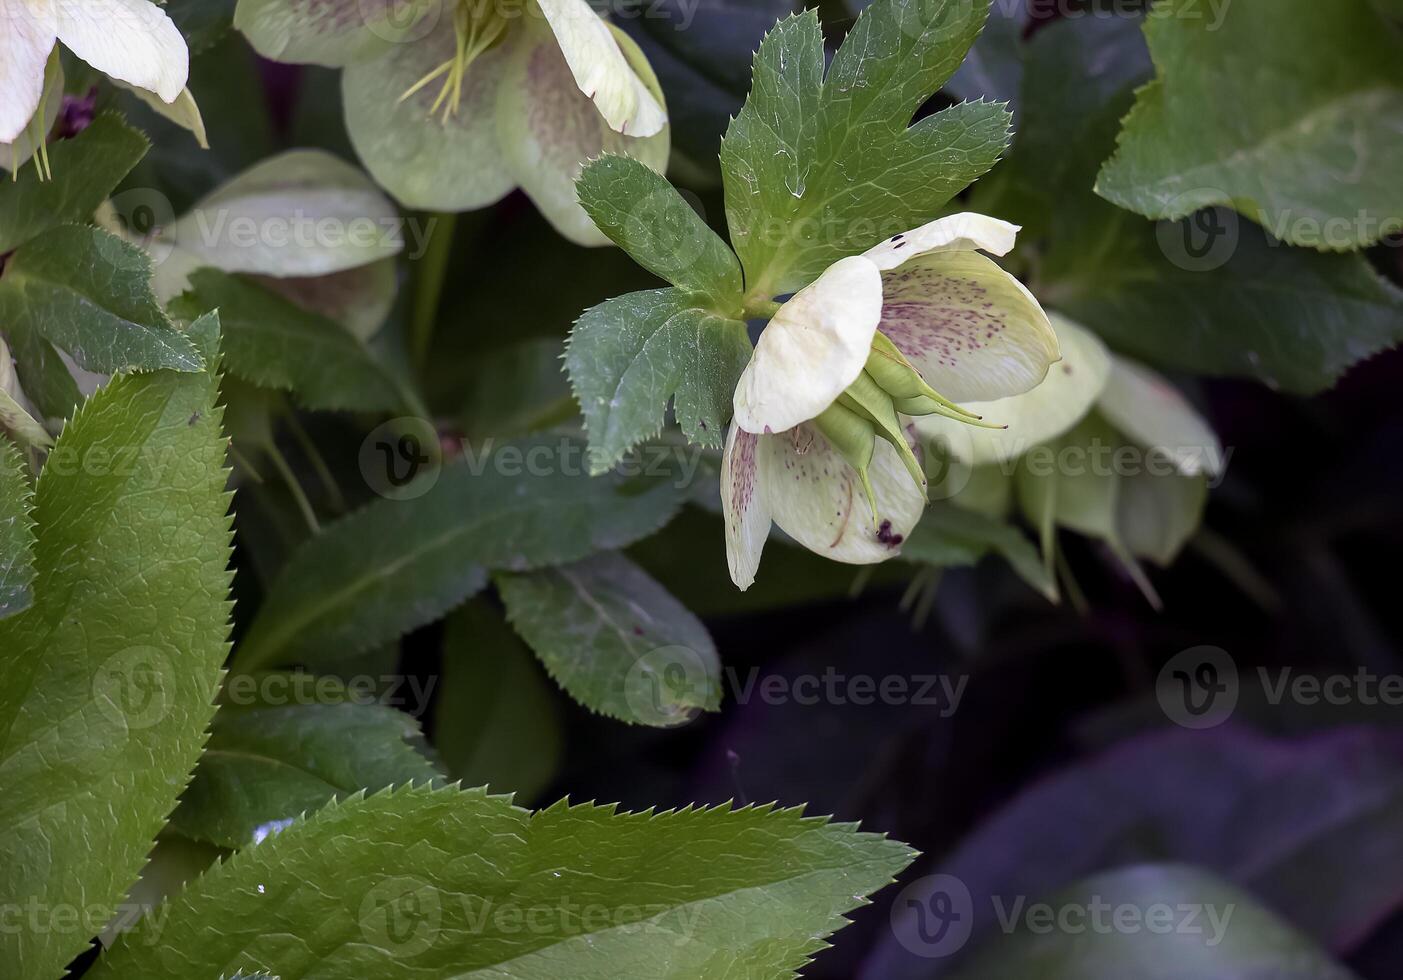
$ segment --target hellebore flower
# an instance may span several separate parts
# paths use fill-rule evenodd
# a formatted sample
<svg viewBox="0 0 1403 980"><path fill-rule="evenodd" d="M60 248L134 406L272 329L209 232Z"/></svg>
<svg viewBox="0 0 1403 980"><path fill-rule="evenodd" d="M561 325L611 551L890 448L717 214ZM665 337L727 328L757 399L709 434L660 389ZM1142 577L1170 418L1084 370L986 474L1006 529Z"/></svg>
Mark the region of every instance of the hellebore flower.
<svg viewBox="0 0 1403 980"><path fill-rule="evenodd" d="M46 90L53 98L51 59L58 41L89 65L137 92L155 105L172 106L189 98L185 90L190 60L185 40L167 14L149 0L0 0L0 144L15 144L32 124L42 126L56 107L44 106ZM29 135L34 145L42 142L42 133Z"/></svg>
<svg viewBox="0 0 1403 980"><path fill-rule="evenodd" d="M922 514L927 499L924 469L913 448L910 417L939 416L972 425L988 424L956 402L993 400L1033 390L1060 356L1056 334L1029 290L978 250L1002 256L1013 247L1018 227L977 214L958 214L895 236L860 255L843 258L776 310L735 390L734 420L723 458L721 483L732 581L745 590L752 582L772 522L808 549L837 561L866 565L893 557Z"/></svg>
<svg viewBox="0 0 1403 980"><path fill-rule="evenodd" d="M419 0L407 12L381 0L240 0L234 21L260 53L275 60L341 67L347 128L358 153L375 180L407 207L460 212L493 204L519 185L562 235L584 245L608 243L577 203L574 181L584 162L606 152L630 155L659 172L666 166L670 140L662 93L642 53L632 41L596 14L585 0Z"/></svg>

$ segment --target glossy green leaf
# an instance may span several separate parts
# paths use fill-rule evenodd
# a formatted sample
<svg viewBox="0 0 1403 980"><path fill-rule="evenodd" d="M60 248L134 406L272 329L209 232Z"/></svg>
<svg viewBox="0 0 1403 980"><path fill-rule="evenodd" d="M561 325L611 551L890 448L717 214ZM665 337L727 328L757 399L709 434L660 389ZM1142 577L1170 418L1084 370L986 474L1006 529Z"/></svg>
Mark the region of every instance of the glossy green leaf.
<svg viewBox="0 0 1403 980"><path fill-rule="evenodd" d="M1118 980L1129 976L1142 980L1253 980L1270 976L1311 978L1315 980L1352 980L1353 974L1328 956L1314 942L1250 895L1202 870L1181 865L1143 865L1107 872L1068 886L1054 895L1028 900L1017 912L1026 914L1035 901L1074 927L1045 929L1041 922L1020 916L1012 934L992 939L966 968L954 975L959 980L1005 980L1010 977L1037 977L1041 980Z"/></svg>
<svg viewBox="0 0 1403 980"><path fill-rule="evenodd" d="M343 980L447 977L539 980L647 977L659 980L767 980L796 973L868 894L886 885L912 858L905 846L792 810L721 808L627 814L610 807L557 805L534 814L479 791L419 788L334 804L254 848L246 849L186 888L163 921L131 933L89 973L91 980L171 980L255 971Z"/></svg>
<svg viewBox="0 0 1403 980"><path fill-rule="evenodd" d="M111 910L132 883L202 748L227 645L230 542L229 500L214 375L164 372L119 377L88 401L62 433L37 484L33 511L37 526L35 601L29 610L0 623L0 780L0 864L4 894L51 909L60 905ZM55 977L104 925L99 920L56 929L6 931L0 937L0 974L18 977ZM211 318L191 328L210 364L215 360L217 322Z"/></svg>
<svg viewBox="0 0 1403 980"><path fill-rule="evenodd" d="M423 473L411 499L383 499L326 528L297 551L272 586L234 661L243 671L307 657L352 656L438 619L484 586L487 568L529 569L573 561L599 550L624 546L661 528L680 505L682 492L673 474L627 479L617 475L592 479L584 473L584 447L575 439L544 437L477 450L458 463Z"/></svg>
<svg viewBox="0 0 1403 980"><path fill-rule="evenodd" d="M475 600L453 615L446 623L441 681L434 728L434 747L451 776L468 786L488 786L493 792L514 794L523 803L536 798L553 779L564 752L564 735L555 696L545 672L516 633L485 600Z"/></svg>
<svg viewBox="0 0 1403 980"><path fill-rule="evenodd" d="M13 250L48 230L66 222L87 221L102 203L146 154L150 144L143 134L130 126L117 113L103 113L73 139L57 141L47 150L55 179L41 181L36 168L26 167L12 180L8 175L0 183L0 255Z"/></svg>
<svg viewBox="0 0 1403 980"><path fill-rule="evenodd" d="M1403 193L1396 176L1403 168L1403 66L1398 39L1367 0L1235 0L1214 10L1196 0L1161 0L1145 27L1158 79L1139 93L1135 108L1126 119L1116 155L1106 165L1096 185L1098 193L1117 204L1149 217L1176 220L1207 206L1228 205L1267 228L1274 238L1296 245L1334 251L1359 249L1403 228Z"/></svg>
<svg viewBox="0 0 1403 980"><path fill-rule="evenodd" d="M632 256L640 265L687 293L703 298L712 310L738 316L743 285L739 260L665 178L632 158L607 155L586 165L576 183L580 203L602 232Z"/></svg>
<svg viewBox="0 0 1403 980"><path fill-rule="evenodd" d="M373 704L341 703L257 707L241 711L226 707L217 714L208 742L192 781L171 818L171 829L188 838L232 850L257 843L299 816L324 806L331 799L412 782L429 782L443 775L413 744L423 739L417 722L402 710Z"/></svg>
<svg viewBox="0 0 1403 980"><path fill-rule="evenodd" d="M34 534L33 519L31 511L32 495L26 464L15 444L0 434L0 620L29 608L32 601Z"/></svg>
<svg viewBox="0 0 1403 980"><path fill-rule="evenodd" d="M142 250L103 230L76 225L61 225L27 243L10 257L0 283L0 321L18 333L32 332L69 353L82 368L99 373L165 369L190 372L200 371L204 365L191 340L173 327L151 290L151 261ZM16 350L23 357L24 341L16 340Z"/></svg>
<svg viewBox="0 0 1403 980"><path fill-rule="evenodd" d="M687 438L698 445L720 449L731 414L735 387L752 351L745 323L710 312L676 288L628 293L586 311L577 321L566 352L566 368L585 417L591 451L590 468L596 473L609 469L633 447L661 432L668 400L672 399L677 420Z"/></svg>
<svg viewBox="0 0 1403 980"><path fill-rule="evenodd" d="M394 382L363 343L337 323L305 309L258 284L212 268L199 270L190 277L193 289L170 304L173 316L189 319L218 308L224 327L227 372L262 387L291 391L299 402L312 409L373 411L397 409L402 403Z"/></svg>
<svg viewBox="0 0 1403 980"><path fill-rule="evenodd" d="M878 0L864 11L825 72L824 43L816 10L784 20L767 35L755 59L753 88L745 106L728 129L721 154L731 241L743 262L749 292L766 300L804 287L833 262L934 218L948 201L992 167L1008 144L1010 116L1003 107L980 102L957 105L910 125L916 110L956 71L987 18L989 0Z"/></svg>
<svg viewBox="0 0 1403 980"><path fill-rule="evenodd" d="M634 724L669 726L688 721L696 712L720 710L720 661L705 626L641 568L617 553L603 553L575 563L524 574L499 574L494 579L512 624L542 660L551 676L576 700L593 711Z"/></svg>

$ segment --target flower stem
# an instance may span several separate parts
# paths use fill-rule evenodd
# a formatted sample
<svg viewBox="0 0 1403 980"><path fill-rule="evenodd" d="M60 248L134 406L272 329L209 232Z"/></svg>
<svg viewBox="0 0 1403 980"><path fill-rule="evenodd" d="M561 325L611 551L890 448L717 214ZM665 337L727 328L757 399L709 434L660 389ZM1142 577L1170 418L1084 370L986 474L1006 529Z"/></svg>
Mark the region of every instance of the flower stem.
<svg viewBox="0 0 1403 980"><path fill-rule="evenodd" d="M446 276L448 261L451 254L457 215L449 213L434 213L430 218L429 240L423 255L416 260L416 282L412 313L410 339L411 356L415 365L421 368L427 359L439 308L441 295Z"/></svg>

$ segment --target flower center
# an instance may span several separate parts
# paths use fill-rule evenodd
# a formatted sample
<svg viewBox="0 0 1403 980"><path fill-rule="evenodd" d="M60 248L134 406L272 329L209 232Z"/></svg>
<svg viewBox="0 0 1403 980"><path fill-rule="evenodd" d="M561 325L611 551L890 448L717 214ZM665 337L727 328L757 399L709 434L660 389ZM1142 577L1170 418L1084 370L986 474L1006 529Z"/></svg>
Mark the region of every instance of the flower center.
<svg viewBox="0 0 1403 980"><path fill-rule="evenodd" d="M501 40L512 18L520 15L521 0L456 0L452 13L455 41L453 56L422 77L401 95L399 101L404 102L434 82L442 79L439 92L430 109L430 115L439 114L445 126L460 109L465 75L472 63Z"/></svg>

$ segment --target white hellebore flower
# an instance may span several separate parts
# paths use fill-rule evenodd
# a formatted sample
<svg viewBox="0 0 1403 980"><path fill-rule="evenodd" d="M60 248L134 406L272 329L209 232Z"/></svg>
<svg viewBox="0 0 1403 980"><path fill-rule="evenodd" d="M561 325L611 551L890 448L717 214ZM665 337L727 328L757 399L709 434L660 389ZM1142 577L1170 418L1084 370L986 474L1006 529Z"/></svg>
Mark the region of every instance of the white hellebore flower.
<svg viewBox="0 0 1403 980"><path fill-rule="evenodd" d="M185 40L169 17L149 0L0 0L0 144L15 143L34 119L44 121L48 114L39 112L44 101L46 68L57 43L61 43L80 59L112 78L170 107L184 96L189 67L189 55Z"/></svg>
<svg viewBox="0 0 1403 980"><path fill-rule="evenodd" d="M938 415L979 426L980 417L955 405L963 401L988 401L1026 392L1037 386L1060 357L1058 341L1045 313L1026 288L978 250L1002 256L1013 247L1018 227L983 215L959 213L896 236L861 254L840 260L779 308L765 329L735 392L734 419L722 462L722 491L731 579L743 590L752 584L772 522L810 550L839 562L870 565L894 556L923 513L926 499L924 468L913 452L908 417Z"/></svg>
<svg viewBox="0 0 1403 980"><path fill-rule="evenodd" d="M585 162L607 152L632 156L658 172L665 168L671 143L661 89L637 44L598 15L585 0L412 0L398 4L382 0L239 0L234 21L260 53L273 60L343 67L343 98L349 135L364 164L377 182L406 206L441 211L462 211L491 205L519 186L562 234L583 245L608 243L579 205L573 183Z"/></svg>

